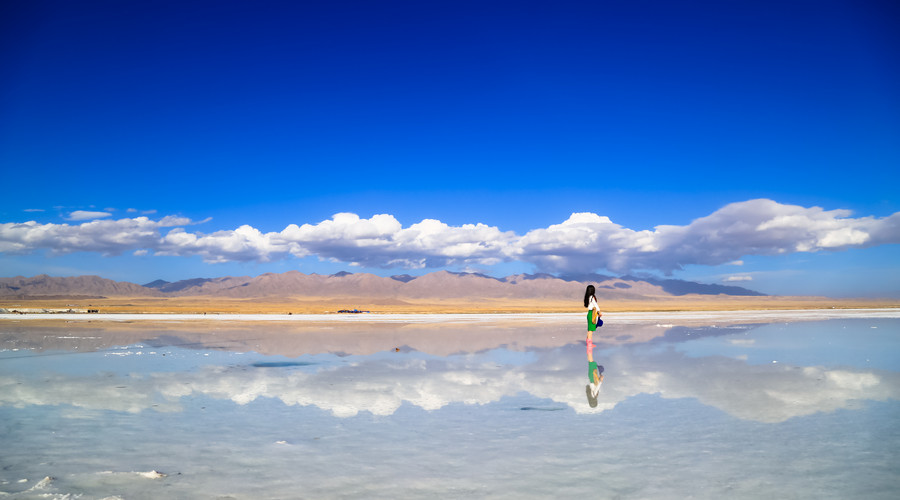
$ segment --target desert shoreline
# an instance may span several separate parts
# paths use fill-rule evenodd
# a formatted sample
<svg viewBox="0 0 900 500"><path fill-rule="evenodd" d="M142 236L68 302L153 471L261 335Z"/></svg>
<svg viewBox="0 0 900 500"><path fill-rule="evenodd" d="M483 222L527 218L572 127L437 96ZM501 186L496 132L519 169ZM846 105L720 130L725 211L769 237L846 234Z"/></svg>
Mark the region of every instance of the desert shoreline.
<svg viewBox="0 0 900 500"><path fill-rule="evenodd" d="M201 297L177 297L155 298L124 296L83 298L79 297L35 297L25 298L0 297L0 313L59 313L63 312L113 314L173 314L216 315L257 314L278 316L320 314L338 316L340 311L357 310L377 315L392 314L505 314L544 313L579 313L584 310L578 296L570 300L523 298L487 298L483 297L408 299L402 301L362 297L346 299L336 299L332 297L264 297L248 299ZM685 295L681 296L651 297L644 300L601 299L601 310L610 313L682 312L701 311L876 309L900 308L900 299L838 299L823 297L795 297L765 296L761 297Z"/></svg>
<svg viewBox="0 0 900 500"><path fill-rule="evenodd" d="M456 324L501 322L511 326L518 324L581 323L584 315L580 312L561 313L452 313L312 314L183 314L161 313L12 313L0 313L0 325L19 323L131 323L273 323L305 325L318 323L379 324L401 323L406 324ZM790 309L768 310L727 310L609 312L604 314L605 321L623 324L656 323L669 323L680 324L698 322L735 323L839 319L844 318L900 318L900 308L878 308Z"/></svg>

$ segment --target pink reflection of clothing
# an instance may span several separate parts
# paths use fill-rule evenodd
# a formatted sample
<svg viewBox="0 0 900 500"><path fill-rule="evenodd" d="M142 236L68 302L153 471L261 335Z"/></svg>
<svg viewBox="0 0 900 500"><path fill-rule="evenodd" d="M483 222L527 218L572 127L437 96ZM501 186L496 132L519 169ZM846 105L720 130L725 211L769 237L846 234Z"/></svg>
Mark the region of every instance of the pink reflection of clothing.
<svg viewBox="0 0 900 500"><path fill-rule="evenodd" d="M587 353L591 353L595 346L591 339L587 339Z"/></svg>

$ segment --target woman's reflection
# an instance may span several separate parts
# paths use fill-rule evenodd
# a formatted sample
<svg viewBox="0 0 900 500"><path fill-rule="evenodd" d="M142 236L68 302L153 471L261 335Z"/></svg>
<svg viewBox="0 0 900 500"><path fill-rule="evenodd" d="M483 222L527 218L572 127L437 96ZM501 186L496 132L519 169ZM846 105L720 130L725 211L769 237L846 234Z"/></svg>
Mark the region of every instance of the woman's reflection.
<svg viewBox="0 0 900 500"><path fill-rule="evenodd" d="M603 379L603 373L604 369L602 365L598 365L593 358L593 353L594 345L592 341L592 332L589 332L586 343L587 344L588 374L589 383L586 387L586 393L589 404L591 408L595 408L598 403L598 396Z"/></svg>

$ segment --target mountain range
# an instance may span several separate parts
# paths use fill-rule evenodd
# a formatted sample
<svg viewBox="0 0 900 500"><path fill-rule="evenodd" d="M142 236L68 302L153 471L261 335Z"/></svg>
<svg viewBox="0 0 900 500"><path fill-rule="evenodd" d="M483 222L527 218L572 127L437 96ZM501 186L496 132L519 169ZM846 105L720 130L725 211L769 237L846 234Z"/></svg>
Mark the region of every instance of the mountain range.
<svg viewBox="0 0 900 500"><path fill-rule="evenodd" d="M365 297L373 299L539 299L570 300L583 295L586 284L595 284L598 298L628 300L692 294L705 295L756 296L766 295L742 287L695 283L688 281L629 276L615 277L596 274L557 276L546 274L520 274L497 278L483 274L440 271L419 276L401 275L382 277L367 273L342 272L331 275L306 274L291 270L284 273L268 273L253 277L194 278L172 282L157 280L143 285L116 281L95 276L55 277L47 276L0 278L0 297L13 298L71 297L221 297L245 299L274 297L287 298L320 298Z"/></svg>

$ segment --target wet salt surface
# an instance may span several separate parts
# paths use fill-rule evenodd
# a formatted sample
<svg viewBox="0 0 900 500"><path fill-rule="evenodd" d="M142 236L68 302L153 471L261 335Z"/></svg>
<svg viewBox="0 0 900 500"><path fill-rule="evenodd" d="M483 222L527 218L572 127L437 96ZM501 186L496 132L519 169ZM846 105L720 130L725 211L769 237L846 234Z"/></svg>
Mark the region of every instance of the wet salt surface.
<svg viewBox="0 0 900 500"><path fill-rule="evenodd" d="M188 331L179 325L143 326L134 331L0 324L0 498L148 498L447 497L536 498L584 495L603 498L895 498L900 480L900 318L860 315L817 321L784 317L772 323L661 325L654 320L608 322L595 337L594 359L605 367L605 377L596 409L586 399L587 364L582 323L563 318L507 328L505 318L460 324L451 331L396 324L374 332L348 332L329 345L316 336L319 325L297 332L259 323L227 330Z"/></svg>

